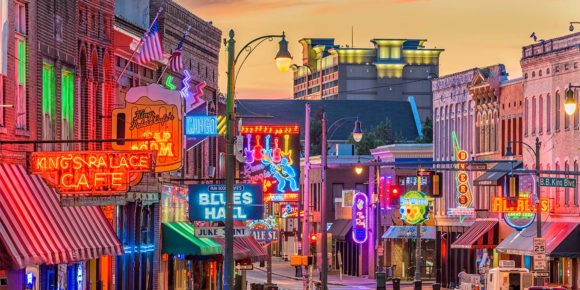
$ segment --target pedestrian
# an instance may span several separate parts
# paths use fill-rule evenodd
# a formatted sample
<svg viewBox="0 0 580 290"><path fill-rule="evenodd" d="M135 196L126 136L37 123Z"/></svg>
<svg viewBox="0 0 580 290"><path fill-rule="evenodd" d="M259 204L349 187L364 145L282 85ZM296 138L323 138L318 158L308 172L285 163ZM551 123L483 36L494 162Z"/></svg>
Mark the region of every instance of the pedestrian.
<svg viewBox="0 0 580 290"><path fill-rule="evenodd" d="M459 286L461 284L461 280L463 276L467 274L466 272L466 268L462 268L462 270L463 271L459 272L458 277L458 281L457 285Z"/></svg>

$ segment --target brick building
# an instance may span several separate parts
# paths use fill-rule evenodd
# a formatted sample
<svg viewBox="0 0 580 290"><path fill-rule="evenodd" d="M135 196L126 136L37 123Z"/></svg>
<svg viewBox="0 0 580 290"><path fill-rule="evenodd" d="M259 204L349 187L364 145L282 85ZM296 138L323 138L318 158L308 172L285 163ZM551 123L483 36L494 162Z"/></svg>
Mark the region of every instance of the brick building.
<svg viewBox="0 0 580 290"><path fill-rule="evenodd" d="M520 160L521 162L523 151L521 142L523 138L523 89L524 87L523 78L519 78L507 81L500 83L499 118L501 123L499 148L502 156L506 156L508 145L511 145L511 151L515 159ZM509 141L514 141L514 144L508 144Z"/></svg>
<svg viewBox="0 0 580 290"><path fill-rule="evenodd" d="M575 33L529 45L523 47L521 63L524 80L523 88L524 92L524 142L534 147L536 137L542 144L540 150L540 168L547 170L569 170L578 171L580 160L578 142L580 138L580 111L578 107L572 116L568 116L564 110L565 94L569 84L580 85L580 33ZM551 227L561 229L572 223L577 224L580 216L580 197L578 188L559 188L541 187L542 197L548 197L552 200L550 216L544 221L543 232L548 233ZM550 255L550 281L578 290L580 273L579 259L574 257L574 252L578 253L578 247L568 253L561 253L561 248L556 248ZM554 237L563 246L572 237L577 237L579 229L576 225L575 231L567 231L568 235ZM523 159L526 167L532 169L535 165L535 158L532 154L523 153ZM574 97L578 104L580 91L576 89ZM557 177L576 177L561 175Z"/></svg>

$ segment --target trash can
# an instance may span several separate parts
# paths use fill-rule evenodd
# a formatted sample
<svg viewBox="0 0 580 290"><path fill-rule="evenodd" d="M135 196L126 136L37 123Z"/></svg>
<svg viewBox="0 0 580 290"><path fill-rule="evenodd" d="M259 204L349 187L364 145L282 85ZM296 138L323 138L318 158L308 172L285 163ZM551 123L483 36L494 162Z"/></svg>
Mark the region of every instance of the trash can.
<svg viewBox="0 0 580 290"><path fill-rule="evenodd" d="M386 273L384 272L376 272L376 289L378 290L382 290L386 289Z"/></svg>
<svg viewBox="0 0 580 290"><path fill-rule="evenodd" d="M420 280L416 280L418 281L414 281L414 290L422 290L422 281Z"/></svg>
<svg viewBox="0 0 580 290"><path fill-rule="evenodd" d="M400 278L396 277L395 276L392 280L393 290L400 290Z"/></svg>
<svg viewBox="0 0 580 290"><path fill-rule="evenodd" d="M439 290L441 289L441 285L438 283L433 283L432 285L432 289L435 290Z"/></svg>

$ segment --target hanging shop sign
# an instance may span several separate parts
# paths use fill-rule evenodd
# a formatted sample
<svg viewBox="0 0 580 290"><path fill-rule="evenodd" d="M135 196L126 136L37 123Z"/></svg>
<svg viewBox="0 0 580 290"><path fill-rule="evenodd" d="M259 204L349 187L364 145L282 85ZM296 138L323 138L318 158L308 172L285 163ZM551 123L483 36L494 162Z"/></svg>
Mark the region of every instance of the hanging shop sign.
<svg viewBox="0 0 580 290"><path fill-rule="evenodd" d="M242 166L241 173L246 182L251 183L261 184L263 189L264 197L264 202L296 202L300 201L299 190L300 162L300 152L299 125L290 125L286 126L276 125L253 125L251 126L242 126L241 133L244 138L243 147L243 152L245 159Z"/></svg>
<svg viewBox="0 0 580 290"><path fill-rule="evenodd" d="M115 150L150 150L156 152L155 163L155 172L163 172L176 170L182 167L183 123L182 100L180 92L166 89L156 83L151 85L131 88L127 93L125 99L125 107L113 110L112 115L112 137L119 139L151 139L151 141L128 141L113 142L111 147Z"/></svg>
<svg viewBox="0 0 580 290"><path fill-rule="evenodd" d="M152 151L130 151L126 152L110 151L64 151L62 152L33 152L30 158L30 171L43 177L48 184L61 194L78 194L109 195L128 192L130 186L136 185L141 179L143 172L152 172L154 164Z"/></svg>
<svg viewBox="0 0 580 290"><path fill-rule="evenodd" d="M189 185L189 219L193 221L218 221L225 220L226 186L221 185L194 184L196 185ZM263 203L262 186L257 184L236 184L234 187L234 206L233 211L235 220L256 220L263 218Z"/></svg>
<svg viewBox="0 0 580 290"><path fill-rule="evenodd" d="M280 214L282 218L286 218L297 217L298 215L298 204L284 203L283 202L280 206Z"/></svg>
<svg viewBox="0 0 580 290"><path fill-rule="evenodd" d="M473 199L472 189L471 187L467 170L467 163L462 163L468 161L470 155L465 151L460 148L458 139L455 131L453 131L451 135L454 152L455 161L461 162L455 165L455 167L459 171L455 171L456 187L456 201L457 207L448 209L448 211L457 216L459 216L459 221L463 222L465 218L475 216L475 213L472 207ZM461 213L466 213L466 215L461 215Z"/></svg>
<svg viewBox="0 0 580 290"><path fill-rule="evenodd" d="M401 218L404 222L413 225L421 224L429 219L429 214L430 206L425 194L423 192L415 191L409 191L402 196L399 198Z"/></svg>
<svg viewBox="0 0 580 290"><path fill-rule="evenodd" d="M217 116L205 116L186 116L185 121L185 136L214 136L218 134L218 121Z"/></svg>
<svg viewBox="0 0 580 290"><path fill-rule="evenodd" d="M274 240L278 240L278 236L279 232L277 223L275 219L271 216L265 219L255 220L248 224L248 227L252 236L259 242L262 244L267 244Z"/></svg>
<svg viewBox="0 0 580 290"><path fill-rule="evenodd" d="M368 238L369 222L368 224L369 212L368 207L369 207L367 194L361 192L357 192L353 197L352 214L352 237L354 242L361 244L366 242Z"/></svg>
<svg viewBox="0 0 580 290"><path fill-rule="evenodd" d="M216 238L225 237L225 234L224 227L195 227L195 233L194 233L196 237L205 238ZM235 227L234 230L234 237L240 237L249 236L250 232L248 228L244 227Z"/></svg>

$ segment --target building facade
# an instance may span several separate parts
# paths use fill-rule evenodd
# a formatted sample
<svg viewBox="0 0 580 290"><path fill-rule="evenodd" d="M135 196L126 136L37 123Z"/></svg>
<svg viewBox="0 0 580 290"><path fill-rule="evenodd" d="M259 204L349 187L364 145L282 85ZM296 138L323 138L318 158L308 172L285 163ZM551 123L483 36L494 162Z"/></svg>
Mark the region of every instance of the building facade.
<svg viewBox="0 0 580 290"><path fill-rule="evenodd" d="M571 117L564 112L565 93L569 85L579 85L580 73L580 33L576 33L529 45L523 47L521 63L524 79L523 83L524 99L524 119L523 138L524 142L534 147L537 137L541 143L540 152L540 168L546 170L579 171L579 161L577 141L580 136L580 110L577 109ZM580 213L580 205L578 188L559 188L541 187L541 197L548 197L552 201L550 214L546 222L552 222L552 226L563 226L557 222L571 222L577 224ZM577 258L555 251L550 254L550 281L572 288L577 290L579 283L579 262ZM535 165L535 156L524 152L523 159L525 167L532 169ZM578 104L580 92L576 89L573 96ZM575 176L555 175L559 177L577 178Z"/></svg>
<svg viewBox="0 0 580 290"><path fill-rule="evenodd" d="M432 94L431 90L430 79L437 76L439 72L439 57L443 49L425 47L426 39L372 39L373 48L358 48L336 45L333 38L307 38L299 40L303 47L302 65L295 67L294 78L294 99L307 100L317 99L340 100L380 100L411 101L419 115L422 123L426 117L431 117Z"/></svg>
<svg viewBox="0 0 580 290"><path fill-rule="evenodd" d="M500 124L500 133L499 131L500 141L499 148L502 157L506 156L508 147L510 146L511 152L516 160L522 161L522 153L523 146L521 143L523 140L523 119L524 115L523 104L524 99L523 90L524 85L523 78L518 78L513 80L502 82L500 85L499 114Z"/></svg>

